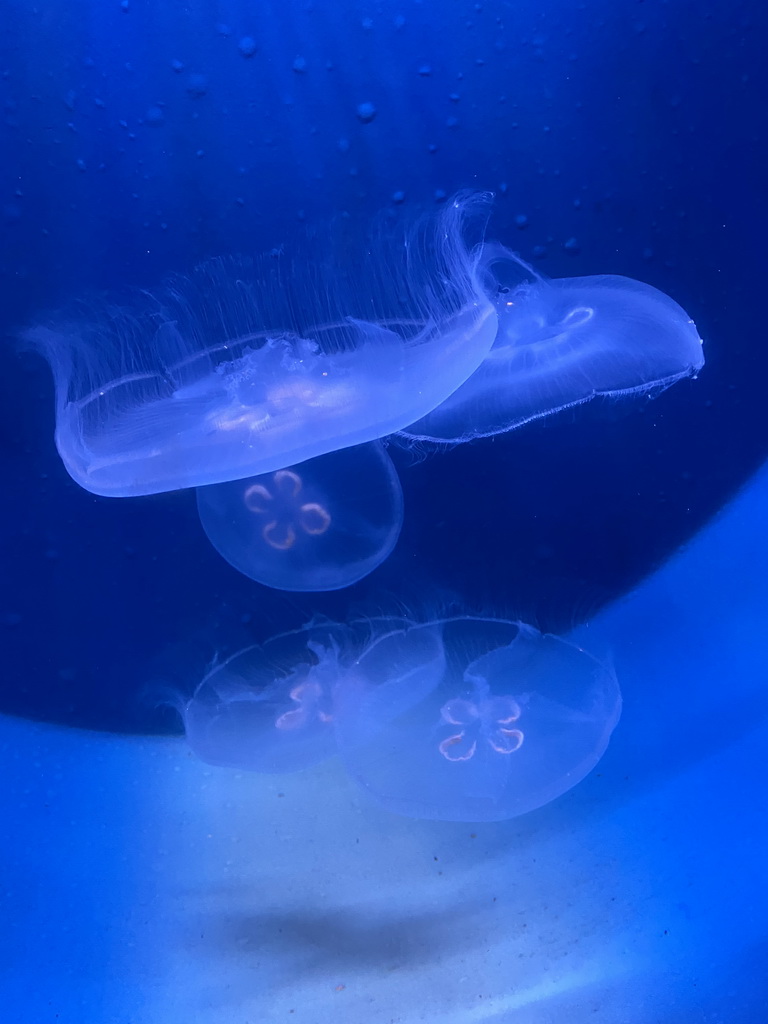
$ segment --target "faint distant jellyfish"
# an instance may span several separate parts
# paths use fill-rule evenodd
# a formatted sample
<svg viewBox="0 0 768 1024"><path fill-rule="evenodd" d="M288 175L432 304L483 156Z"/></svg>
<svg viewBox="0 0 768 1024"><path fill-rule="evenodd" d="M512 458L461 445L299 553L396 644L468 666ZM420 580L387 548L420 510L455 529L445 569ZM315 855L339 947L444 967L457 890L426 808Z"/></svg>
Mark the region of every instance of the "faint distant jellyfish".
<svg viewBox="0 0 768 1024"><path fill-rule="evenodd" d="M374 442L324 455L296 466L252 478L201 488L197 490L198 508L202 525L213 546L232 566L250 578L273 588L296 591L324 591L344 588L367 575L387 558L397 542L403 519L403 501L400 483L393 463L380 443Z"/></svg>
<svg viewBox="0 0 768 1024"><path fill-rule="evenodd" d="M603 754L620 715L621 695L613 671L579 647L518 622L466 617L403 625L377 638L347 670L337 690L335 726L343 758L352 777L376 800L390 810L413 817L463 821L500 820L526 813L555 799L585 778ZM427 652L431 672L424 674L425 635L442 647L441 659Z"/></svg>
<svg viewBox="0 0 768 1024"><path fill-rule="evenodd" d="M508 431L530 421L599 396L616 396L657 391L698 372L704 361L701 339L691 318L673 299L649 285L628 278L608 275L548 280L499 244L486 244L480 258L486 268L489 294L495 295L500 327L492 349L478 370L441 405L402 432L403 437L427 443L459 443Z"/></svg>
<svg viewBox="0 0 768 1024"><path fill-rule="evenodd" d="M476 251L466 247L462 234L469 211L484 205L484 197L459 196L430 221L404 232L373 235L341 264L329 252L311 253L302 262L266 257L260 262L216 260L153 294L141 293L135 309L109 308L30 329L25 336L51 363L56 391L56 445L69 474L84 488L99 495L125 497L221 483L280 470L323 454L382 438L412 423L441 403L475 371L492 347L498 316L478 276Z"/></svg>
<svg viewBox="0 0 768 1024"><path fill-rule="evenodd" d="M305 628L278 636L261 645L255 645L240 651L209 671L190 699L179 698L175 702L181 715L189 745L199 759L211 764L265 773L294 772L311 766L333 755L336 748L333 725L334 693L342 668L344 652L350 652L349 630L334 623L313 623Z"/></svg>

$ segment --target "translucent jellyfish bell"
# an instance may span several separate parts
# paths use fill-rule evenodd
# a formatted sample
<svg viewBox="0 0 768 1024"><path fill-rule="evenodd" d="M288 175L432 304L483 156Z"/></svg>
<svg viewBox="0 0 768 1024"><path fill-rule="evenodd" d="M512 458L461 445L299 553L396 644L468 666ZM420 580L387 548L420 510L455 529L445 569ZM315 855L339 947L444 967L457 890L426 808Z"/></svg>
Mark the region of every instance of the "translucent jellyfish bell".
<svg viewBox="0 0 768 1024"><path fill-rule="evenodd" d="M489 293L495 295L500 324L495 344L479 369L441 405L402 432L405 437L425 442L456 443L509 431L529 421L602 395L616 396L665 388L682 378L697 373L704 361L701 339L691 318L674 300L652 286L624 277L607 275L547 280L499 244L484 245L481 260L487 269Z"/></svg>
<svg viewBox="0 0 768 1024"><path fill-rule="evenodd" d="M399 479L393 463L380 443L373 442L318 457L302 464L263 475L202 488L197 491L198 510L205 533L215 548L233 567L254 580L274 588L295 591L324 591L344 588L368 574L386 559L398 539L403 518L403 499Z"/></svg>
<svg viewBox="0 0 768 1024"><path fill-rule="evenodd" d="M388 642L369 650L366 664L386 675L391 685L377 694L387 702L380 710L391 717L412 701L411 690L422 694L437 685L445 666L441 630L425 628L407 633L401 620L387 618L368 623L356 622L350 627L323 620L310 622L306 627L277 636L260 645L249 646L209 670L190 699L174 695L171 702L180 713L190 747L197 757L209 764L262 773L290 773L315 765L336 753L337 696L362 649L370 647L371 631ZM379 654L386 658L386 664L377 665Z"/></svg>
<svg viewBox="0 0 768 1024"><path fill-rule="evenodd" d="M275 637L264 644L247 647L211 669L199 685L191 699L176 701L191 749L201 760L215 765L265 773L295 772L321 762L335 753L336 747L333 725L334 692L340 673L340 660L350 641L345 627L332 623L314 623L303 629Z"/></svg>
<svg viewBox="0 0 768 1024"><path fill-rule="evenodd" d="M65 466L75 481L94 494L122 497L214 484L278 470L335 450L384 437L414 422L448 397L479 366L494 341L498 316L476 275L476 255L463 244L462 229L468 211L484 203L484 197L465 196L448 203L436 219L401 236L382 234L335 260L327 253L290 264L277 254L252 265L224 260L212 262L155 294L145 294L134 310L112 308L28 331L25 338L51 362L56 390L56 443Z"/></svg>
<svg viewBox="0 0 768 1024"><path fill-rule="evenodd" d="M388 809L411 817L463 821L487 821L511 818L546 804L580 782L601 758L620 713L621 697L613 672L577 646L518 622L467 617L402 627L375 640L346 673L337 693L335 719L340 749L349 772L371 796ZM443 650L440 659L433 653L436 638Z"/></svg>

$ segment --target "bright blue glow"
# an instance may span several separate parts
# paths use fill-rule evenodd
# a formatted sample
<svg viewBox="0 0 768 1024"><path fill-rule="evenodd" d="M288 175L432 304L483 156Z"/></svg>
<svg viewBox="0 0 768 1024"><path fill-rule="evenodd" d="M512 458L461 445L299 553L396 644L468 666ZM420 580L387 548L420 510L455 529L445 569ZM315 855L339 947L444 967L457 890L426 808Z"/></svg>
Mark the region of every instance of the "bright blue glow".
<svg viewBox="0 0 768 1024"><path fill-rule="evenodd" d="M347 770L377 802L397 813L420 818L460 821L490 821L511 818L546 804L579 783L601 758L620 713L621 697L614 673L580 648L524 624L500 620L464 617L418 625L407 624L376 639L348 672L336 700L337 735Z"/></svg>
<svg viewBox="0 0 768 1024"><path fill-rule="evenodd" d="M335 752L333 725L333 695L338 681L340 651L349 645L348 630L335 624L311 625L307 628L275 637L263 645L248 647L210 670L189 700L178 699L174 701L181 715L190 747L201 760L211 764L264 773L288 773L301 770L324 760Z"/></svg>
<svg viewBox="0 0 768 1024"><path fill-rule="evenodd" d="M478 370L445 402L402 433L406 437L425 442L456 443L506 432L527 422L599 396L615 396L659 390L699 371L704 361L701 339L691 318L674 300L652 286L624 277L608 275L548 280L501 245L492 244L482 247L481 261L487 269L489 295L494 296L500 324L493 348Z"/></svg>
<svg viewBox="0 0 768 1024"><path fill-rule="evenodd" d="M402 490L394 465L381 444L373 442L320 456L299 465L259 476L197 489L198 510L205 533L217 551L237 570L261 583L279 589L297 591L325 591L343 588L364 577L388 557L398 538L403 518Z"/></svg>
<svg viewBox="0 0 768 1024"><path fill-rule="evenodd" d="M399 242L390 236L374 239L363 254L345 253L345 266L309 259L287 267L279 254L253 266L222 260L203 266L196 273L142 299L135 309L112 309L29 330L25 338L49 360L54 376L57 409L56 444L69 474L88 491L107 496L125 497L214 484L278 470L334 450L385 437L420 418L449 396L478 367L493 343L498 316L476 276L475 257L462 242L464 218L486 197L461 196L450 202L430 224L421 224Z"/></svg>

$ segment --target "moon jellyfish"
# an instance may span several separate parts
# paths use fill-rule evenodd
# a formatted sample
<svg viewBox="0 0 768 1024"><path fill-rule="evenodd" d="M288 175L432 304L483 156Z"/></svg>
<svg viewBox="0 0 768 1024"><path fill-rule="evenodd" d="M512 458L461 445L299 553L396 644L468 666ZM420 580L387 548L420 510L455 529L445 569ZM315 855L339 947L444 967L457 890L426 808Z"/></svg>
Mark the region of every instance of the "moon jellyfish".
<svg viewBox="0 0 768 1024"><path fill-rule="evenodd" d="M204 531L216 550L241 573L267 586L290 591L325 591L343 588L364 577L388 557L398 538L403 518L402 491L395 467L381 444L373 442L324 455L297 465L254 477L201 488L197 491L198 510Z"/></svg>
<svg viewBox="0 0 768 1024"><path fill-rule="evenodd" d="M481 259L488 271L488 293L495 294L500 327L494 345L479 369L441 405L402 432L405 437L425 442L456 443L509 431L527 422L599 396L617 396L666 388L681 378L695 374L704 363L701 339L691 318L673 299L651 286L628 278L610 275L547 280L505 248L494 244L483 246Z"/></svg>
<svg viewBox="0 0 768 1024"><path fill-rule="evenodd" d="M558 797L582 780L601 758L620 715L621 697L613 672L582 649L521 623L483 618L456 618L419 625L403 625L373 641L346 673L336 699L336 732L347 769L366 792L391 811L418 818L466 821L502 820L526 813ZM436 636L440 641L441 658L433 653Z"/></svg>
<svg viewBox="0 0 768 1024"><path fill-rule="evenodd" d="M246 648L210 670L189 700L176 702L191 750L205 763L265 773L295 772L325 760L336 751L333 724L334 691L340 674L340 658L349 641L345 627L332 623L317 623L300 630L280 635L263 644Z"/></svg>
<svg viewBox="0 0 768 1024"><path fill-rule="evenodd" d="M153 294L144 293L134 309L115 308L28 331L24 337L48 359L53 372L56 396L56 445L69 474L84 488L99 495L125 497L207 485L273 472L335 450L384 437L419 419L444 400L475 371L492 347L498 316L477 275L477 249L469 250L462 239L465 219L486 197L460 196L446 206L436 218L405 235L376 238L339 261L326 254L288 264L278 252L254 264L218 259Z"/></svg>

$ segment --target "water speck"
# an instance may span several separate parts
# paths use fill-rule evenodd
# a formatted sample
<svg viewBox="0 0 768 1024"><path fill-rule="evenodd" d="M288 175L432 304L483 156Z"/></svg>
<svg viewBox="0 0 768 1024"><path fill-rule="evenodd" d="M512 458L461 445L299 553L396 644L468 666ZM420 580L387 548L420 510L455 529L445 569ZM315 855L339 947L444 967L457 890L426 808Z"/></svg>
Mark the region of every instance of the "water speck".
<svg viewBox="0 0 768 1024"><path fill-rule="evenodd" d="M241 55L246 58L251 58L257 53L257 44L255 39L250 36L243 36L238 43L238 49Z"/></svg>
<svg viewBox="0 0 768 1024"><path fill-rule="evenodd" d="M370 102L363 102L358 105L356 109L357 118L364 124L370 123L376 117L377 111L375 105Z"/></svg>

